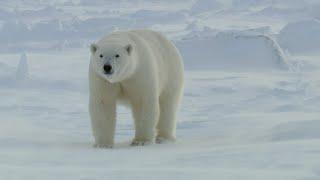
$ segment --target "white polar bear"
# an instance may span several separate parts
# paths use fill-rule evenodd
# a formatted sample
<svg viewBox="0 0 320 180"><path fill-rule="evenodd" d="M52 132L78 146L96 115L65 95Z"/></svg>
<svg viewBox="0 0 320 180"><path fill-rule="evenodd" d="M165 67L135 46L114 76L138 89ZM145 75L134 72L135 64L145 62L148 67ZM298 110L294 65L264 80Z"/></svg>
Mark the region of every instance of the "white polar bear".
<svg viewBox="0 0 320 180"><path fill-rule="evenodd" d="M169 40L159 33L148 30L133 30L131 31L122 31L113 33L103 38L96 43L91 45L91 58L89 72L90 100L89 108L91 119L93 133L96 147L112 147L114 143L114 138L116 119L116 106L117 102L123 102L131 107L134 119L135 129L135 137L130 145L142 145L156 142L171 141L175 140L176 132L176 113L183 92L184 76L184 71L182 59L177 49Z"/></svg>

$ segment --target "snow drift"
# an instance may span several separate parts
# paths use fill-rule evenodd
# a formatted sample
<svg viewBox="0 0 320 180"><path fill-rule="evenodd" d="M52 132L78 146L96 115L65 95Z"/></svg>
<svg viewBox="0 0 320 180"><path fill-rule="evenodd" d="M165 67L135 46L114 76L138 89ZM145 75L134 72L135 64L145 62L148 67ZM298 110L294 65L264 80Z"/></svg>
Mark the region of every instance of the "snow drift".
<svg viewBox="0 0 320 180"><path fill-rule="evenodd" d="M267 35L259 34L253 31L240 32L234 31L227 31L225 32L221 32L213 36L203 36L199 35L180 40L176 42L178 48L184 58L186 69L216 69L245 70L277 69L289 69L285 57L281 49L275 40L271 37Z"/></svg>
<svg viewBox="0 0 320 180"><path fill-rule="evenodd" d="M287 24L281 31L278 37L279 44L285 49L292 53L305 53L319 51L320 49L320 21L318 20L305 20Z"/></svg>

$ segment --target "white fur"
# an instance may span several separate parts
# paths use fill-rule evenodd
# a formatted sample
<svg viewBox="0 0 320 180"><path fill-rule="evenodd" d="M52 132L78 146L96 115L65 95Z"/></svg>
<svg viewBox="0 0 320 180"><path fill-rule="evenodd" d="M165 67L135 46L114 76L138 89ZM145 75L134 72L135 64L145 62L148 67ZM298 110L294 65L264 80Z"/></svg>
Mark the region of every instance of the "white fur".
<svg viewBox="0 0 320 180"><path fill-rule="evenodd" d="M148 30L134 30L130 31L115 32L103 38L91 46L91 59L89 71L90 93L90 100L89 109L91 118L93 133L97 147L111 147L114 143L114 138L116 119L116 105L118 101L125 102L131 107L134 119L135 129L136 130L132 145L142 145L152 143L157 139L157 143L163 140L175 140L176 136L176 113L182 95L183 87L183 63L179 52L169 40L159 33ZM111 64L115 72L111 75L104 74L103 65L107 63ZM103 58L99 57L102 53ZM115 56L118 53L119 57Z"/></svg>

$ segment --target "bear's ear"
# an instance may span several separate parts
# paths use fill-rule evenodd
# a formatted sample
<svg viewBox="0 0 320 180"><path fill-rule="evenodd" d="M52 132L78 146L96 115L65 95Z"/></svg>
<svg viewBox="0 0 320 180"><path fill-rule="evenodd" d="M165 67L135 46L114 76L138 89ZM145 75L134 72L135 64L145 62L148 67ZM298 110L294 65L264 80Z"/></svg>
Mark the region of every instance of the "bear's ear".
<svg viewBox="0 0 320 180"><path fill-rule="evenodd" d="M129 44L125 46L125 48L126 52L130 55L132 51L133 48L131 44Z"/></svg>
<svg viewBox="0 0 320 180"><path fill-rule="evenodd" d="M98 47L97 45L93 43L93 44L90 45L90 50L93 55L96 51L97 51Z"/></svg>

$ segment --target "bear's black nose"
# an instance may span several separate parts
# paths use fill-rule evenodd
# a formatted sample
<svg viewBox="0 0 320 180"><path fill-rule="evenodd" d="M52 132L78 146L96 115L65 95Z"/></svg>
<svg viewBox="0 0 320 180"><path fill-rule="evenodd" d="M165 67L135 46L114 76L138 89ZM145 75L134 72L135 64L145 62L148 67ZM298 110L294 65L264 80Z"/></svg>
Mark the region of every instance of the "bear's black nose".
<svg viewBox="0 0 320 180"><path fill-rule="evenodd" d="M112 66L109 64L105 64L103 68L106 74L111 74L112 72Z"/></svg>

